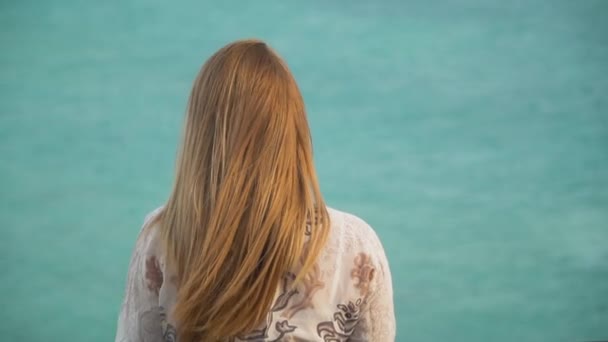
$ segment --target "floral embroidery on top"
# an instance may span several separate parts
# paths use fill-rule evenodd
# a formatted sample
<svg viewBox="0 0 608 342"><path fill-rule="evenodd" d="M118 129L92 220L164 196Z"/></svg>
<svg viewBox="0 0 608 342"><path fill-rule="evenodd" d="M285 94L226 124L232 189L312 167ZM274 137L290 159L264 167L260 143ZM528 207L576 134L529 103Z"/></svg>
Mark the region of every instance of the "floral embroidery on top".
<svg viewBox="0 0 608 342"><path fill-rule="evenodd" d="M336 305L340 310L334 313L333 320L320 323L317 326L317 332L319 336L323 338L325 342L338 342L347 341L354 331L359 319L360 307L363 300L359 299L354 303L351 300L347 305L341 304Z"/></svg>
<svg viewBox="0 0 608 342"><path fill-rule="evenodd" d="M275 301L270 311L267 316L265 324L261 328L254 330L250 333L238 337L239 340L250 341L268 341L265 339L269 338L269 328L273 326L274 313L285 309L289 304L291 298L299 292L291 287L296 275L288 271L284 276L281 286L281 292ZM278 336L268 342L278 341L284 337L287 334L296 330L297 326L290 325L286 319L275 323L274 325L275 333L278 333Z"/></svg>
<svg viewBox="0 0 608 342"><path fill-rule="evenodd" d="M305 234L306 236L310 236L312 232L313 222L310 215L314 216L314 226L318 226L320 222L319 216L319 212L317 208L315 208L313 212L308 214L306 220L306 225Z"/></svg>
<svg viewBox="0 0 608 342"><path fill-rule="evenodd" d="M160 312L161 325L163 334L163 338L165 342L176 342L177 340L177 333L176 329L173 325L168 322L167 315L164 308L161 306L160 308L159 306Z"/></svg>
<svg viewBox="0 0 608 342"><path fill-rule="evenodd" d="M286 320L282 320L284 321L276 322L275 327L279 335L276 339L272 340L274 342L274 341L278 341L288 333L295 331L297 327L295 326L290 325L288 321Z"/></svg>
<svg viewBox="0 0 608 342"><path fill-rule="evenodd" d="M277 298L274 304L271 309L272 312L283 310L287 306L289 301L294 295L298 293L297 289L291 288L292 284L296 277L292 272L287 272L283 277L281 294Z"/></svg>
<svg viewBox="0 0 608 342"><path fill-rule="evenodd" d="M355 281L354 287L359 290L361 296L366 297L369 292L370 283L373 279L375 274L375 269L371 261L371 257L365 253L359 253L354 260L354 266L351 272L351 276Z"/></svg>
<svg viewBox="0 0 608 342"><path fill-rule="evenodd" d="M298 285L294 283L297 272L301 267L310 246L310 233L317 229L315 212L310 212L306 226L304 244L300 259L291 271L284 274L277 289L270 289L275 296L270 309L265 314L261 323L255 330L235 336L228 341L271 342L298 342L307 341L344 342L349 340L386 342L394 340L395 328L390 271L381 245L371 229L356 217L331 211L330 235L319 259L302 278ZM116 341L123 342L131 341L174 342L180 338L171 314L179 291L179 276L172 271L171 265L165 265L163 254L158 254L157 241L152 239L138 240L129 271L127 290L119 318ZM158 235L144 234L141 238L152 237L156 239Z"/></svg>
<svg viewBox="0 0 608 342"><path fill-rule="evenodd" d="M139 317L139 325L140 335L143 341L153 341L176 342L177 338L176 329L168 322L165 310L162 306L155 306L142 313Z"/></svg>
<svg viewBox="0 0 608 342"><path fill-rule="evenodd" d="M155 256L151 256L146 259L145 266L145 274L146 284L149 290L154 292L157 296L163 283L163 275L160 266L159 262Z"/></svg>
<svg viewBox="0 0 608 342"><path fill-rule="evenodd" d="M285 310L282 315L284 317L291 318L298 312L302 310L310 308L314 308L313 302L313 298L316 292L324 287L325 283L321 280L322 276L320 268L318 264L314 264L310 272L307 273L302 280L302 288L301 294L302 296L298 302L294 303Z"/></svg>

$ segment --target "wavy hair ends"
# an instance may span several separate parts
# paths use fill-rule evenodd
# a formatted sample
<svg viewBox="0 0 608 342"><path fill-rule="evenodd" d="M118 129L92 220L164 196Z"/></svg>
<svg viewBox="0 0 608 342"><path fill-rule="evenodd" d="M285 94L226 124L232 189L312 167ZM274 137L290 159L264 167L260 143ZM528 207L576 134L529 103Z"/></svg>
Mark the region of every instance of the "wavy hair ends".
<svg viewBox="0 0 608 342"><path fill-rule="evenodd" d="M224 340L249 332L263 324L285 272L295 270L299 280L314 263L327 238L329 217L321 195L313 162L311 139L302 97L293 76L282 59L263 42L255 40L233 42L219 50L204 64L194 83L188 105L182 142L177 161L174 188L160 216L161 237L169 265L176 271L178 292L176 305L171 314L177 323L180 341Z"/></svg>

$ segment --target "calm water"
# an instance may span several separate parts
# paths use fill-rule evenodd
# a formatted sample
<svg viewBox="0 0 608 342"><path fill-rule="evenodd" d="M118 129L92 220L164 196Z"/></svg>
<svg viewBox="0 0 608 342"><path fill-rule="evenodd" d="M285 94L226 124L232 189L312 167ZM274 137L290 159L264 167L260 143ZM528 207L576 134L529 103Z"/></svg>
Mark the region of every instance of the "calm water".
<svg viewBox="0 0 608 342"><path fill-rule="evenodd" d="M608 26L606 1L444 1L441 7L429 7L426 1L311 1L288 4L278 0L250 2L156 1L87 1L3 1L0 5L0 217L1 229L0 336L7 341L112 341L131 248L145 213L164 201L171 185L176 144L189 87L200 65L212 52L233 39L259 36L275 47L290 63L307 101L322 187L330 205L360 215L376 228L384 242L393 270L399 341L576 341L608 339Z"/></svg>

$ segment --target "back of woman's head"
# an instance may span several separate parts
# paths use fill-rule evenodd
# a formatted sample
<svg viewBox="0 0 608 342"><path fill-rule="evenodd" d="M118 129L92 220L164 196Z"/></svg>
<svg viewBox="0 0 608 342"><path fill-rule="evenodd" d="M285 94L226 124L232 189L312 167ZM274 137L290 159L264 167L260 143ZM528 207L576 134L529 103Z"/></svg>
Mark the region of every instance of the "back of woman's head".
<svg viewBox="0 0 608 342"><path fill-rule="evenodd" d="M221 49L208 60L195 80L188 107L182 144L178 159L174 189L160 218L163 241L169 265L177 274L178 298L172 315L177 322L180 341L192 341L224 339L250 331L264 322L280 282L287 271L294 270L301 277L314 263L326 239L329 220L319 189L312 158L312 146L302 96L287 66L264 42L247 40L230 44Z"/></svg>

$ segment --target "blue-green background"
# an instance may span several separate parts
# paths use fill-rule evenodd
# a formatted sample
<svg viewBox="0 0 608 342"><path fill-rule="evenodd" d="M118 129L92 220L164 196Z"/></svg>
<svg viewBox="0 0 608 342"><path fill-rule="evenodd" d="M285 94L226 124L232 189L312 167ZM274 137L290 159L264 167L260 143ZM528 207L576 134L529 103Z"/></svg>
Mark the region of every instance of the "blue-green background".
<svg viewBox="0 0 608 342"><path fill-rule="evenodd" d="M149 0L71 1L3 0L0 4L0 337L4 341L112 341L131 250L145 213L163 203L170 189L180 127L191 82L206 57L233 39L253 37L265 39L288 61L304 93L313 132L317 164L326 201L334 207L358 214L375 227L384 243L392 267L399 341L576 341L608 339L608 1L406 1L388 0L282 1L169 1Z"/></svg>

